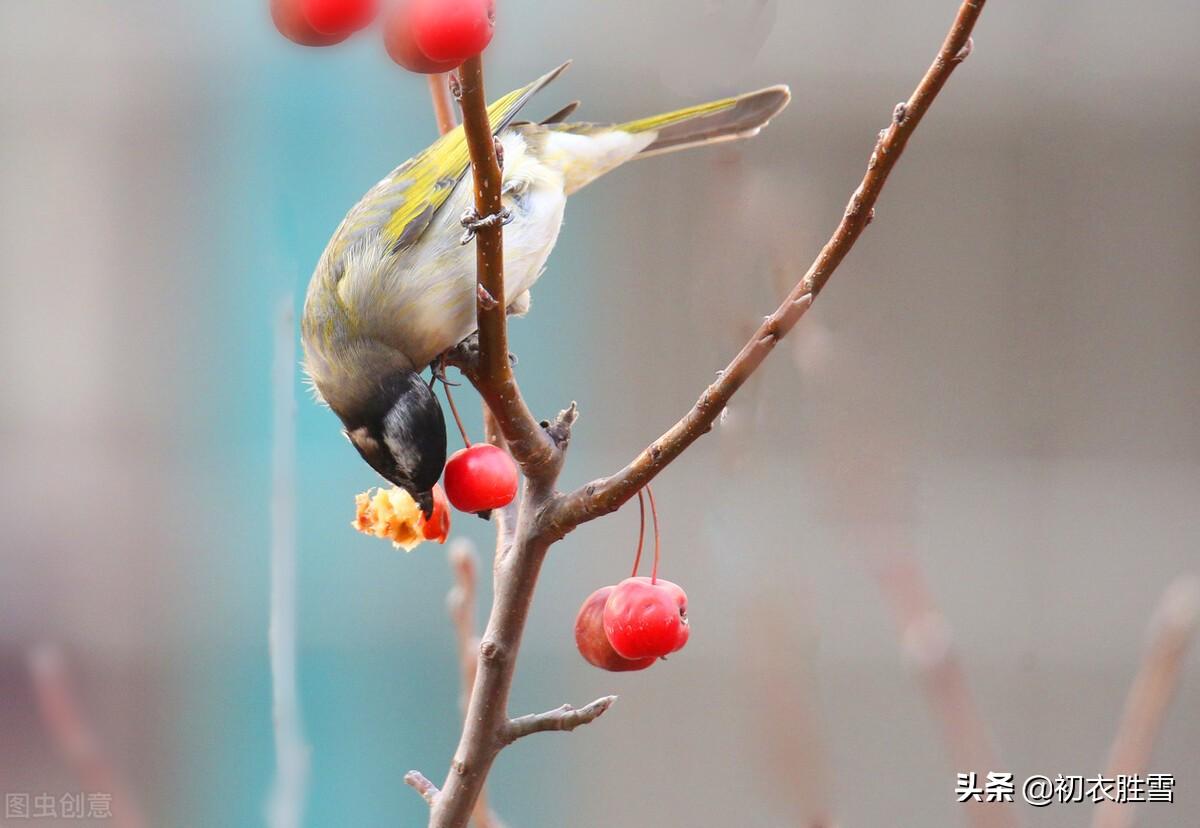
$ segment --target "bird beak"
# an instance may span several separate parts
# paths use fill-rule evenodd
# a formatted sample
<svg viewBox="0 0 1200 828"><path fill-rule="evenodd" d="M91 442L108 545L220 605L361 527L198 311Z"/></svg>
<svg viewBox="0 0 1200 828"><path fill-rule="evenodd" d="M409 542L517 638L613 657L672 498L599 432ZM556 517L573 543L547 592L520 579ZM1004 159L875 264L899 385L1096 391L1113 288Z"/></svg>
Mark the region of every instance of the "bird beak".
<svg viewBox="0 0 1200 828"><path fill-rule="evenodd" d="M424 517L428 520L432 518L434 507L432 490L413 494L414 500L423 513Z"/></svg>

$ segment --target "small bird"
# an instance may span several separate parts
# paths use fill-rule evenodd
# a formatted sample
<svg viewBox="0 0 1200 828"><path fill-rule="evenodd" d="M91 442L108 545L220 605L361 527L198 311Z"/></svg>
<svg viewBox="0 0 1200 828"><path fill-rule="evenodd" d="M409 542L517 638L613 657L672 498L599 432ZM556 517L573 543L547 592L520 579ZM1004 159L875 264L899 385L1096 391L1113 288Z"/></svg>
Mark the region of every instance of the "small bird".
<svg viewBox="0 0 1200 828"><path fill-rule="evenodd" d="M380 181L351 209L333 235L310 280L302 322L305 367L317 394L339 416L349 439L366 462L385 479L409 492L427 516L432 510L432 488L441 475L446 457L446 428L440 404L420 372L476 331L476 253L469 243L474 188L463 127L458 126ZM790 92L782 85L621 124L567 123L576 101L540 123L513 120L529 99L564 70L566 63L523 88L506 95L488 108L502 160L502 198L505 210L504 261L508 313L521 314L529 309L529 291L540 275L560 232L567 197L598 177L632 159L752 136L789 103Z"/></svg>

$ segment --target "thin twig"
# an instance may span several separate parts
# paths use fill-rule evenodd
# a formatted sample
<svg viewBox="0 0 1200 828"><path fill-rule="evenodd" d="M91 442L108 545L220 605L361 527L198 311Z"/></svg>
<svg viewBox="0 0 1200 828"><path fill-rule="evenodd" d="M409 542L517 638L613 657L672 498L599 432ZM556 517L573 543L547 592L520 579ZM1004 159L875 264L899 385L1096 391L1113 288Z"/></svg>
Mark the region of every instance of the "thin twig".
<svg viewBox="0 0 1200 828"><path fill-rule="evenodd" d="M440 792L436 785L423 775L420 771L414 770L409 770L404 777L404 782L418 792L431 807L435 804Z"/></svg>
<svg viewBox="0 0 1200 828"><path fill-rule="evenodd" d="M295 471L296 467L295 382L295 325L293 299L290 295L283 298L276 318L273 375L273 418L270 585L269 649L272 683L273 716L276 769L266 806L268 824L273 828L299 828L303 823L306 787L309 774L309 748L304 737L297 685Z"/></svg>
<svg viewBox="0 0 1200 828"><path fill-rule="evenodd" d="M1161 730L1169 706L1178 685L1182 666L1200 617L1200 578L1188 576L1171 583L1161 600L1150 624L1149 638L1141 666L1130 690L1108 761L1107 777L1142 775L1148 771L1154 744ZM1092 828L1126 828L1133 824L1134 804L1104 800L1093 812Z"/></svg>
<svg viewBox="0 0 1200 828"><path fill-rule="evenodd" d="M98 736L84 714L71 685L64 657L56 646L42 645L29 652L29 667L40 714L60 752L79 777L81 783L88 791L109 794L113 824L119 828L143 828L146 824L142 809L126 784L122 781L102 747Z"/></svg>
<svg viewBox="0 0 1200 828"><path fill-rule="evenodd" d="M460 664L461 690L460 704L464 710L475 680L479 639L476 630L475 612L477 556L470 540L458 539L452 545L447 555L455 577L455 584L447 594L447 606L455 631Z"/></svg>
<svg viewBox="0 0 1200 828"><path fill-rule="evenodd" d="M567 704L553 710L537 714L531 714L509 720L503 739L508 743L531 734L552 731L571 731L580 726L592 722L609 709L618 697L613 694L598 699L579 709Z"/></svg>
<svg viewBox="0 0 1200 828"><path fill-rule="evenodd" d="M428 82L437 126L440 134L444 135L456 127L457 122L449 87L449 75L442 73L428 75Z"/></svg>
<svg viewBox="0 0 1200 828"><path fill-rule="evenodd" d="M966 0L960 7L952 27L937 56L908 101L896 106L889 126L881 132L868 163L866 174L851 198L838 227L805 274L782 303L758 328L743 348L700 397L689 412L620 471L609 477L591 482L554 503L546 520L552 534L558 537L587 521L616 510L704 433L708 432L731 398L801 318L870 222L878 197L908 141L955 68L971 53L970 35L986 0Z"/></svg>

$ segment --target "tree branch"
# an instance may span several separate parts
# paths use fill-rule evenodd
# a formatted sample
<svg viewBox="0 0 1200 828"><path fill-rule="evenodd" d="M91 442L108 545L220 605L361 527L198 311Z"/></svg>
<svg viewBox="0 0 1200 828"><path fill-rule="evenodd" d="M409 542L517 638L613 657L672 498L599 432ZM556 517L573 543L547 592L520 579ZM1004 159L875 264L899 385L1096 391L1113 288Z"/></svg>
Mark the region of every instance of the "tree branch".
<svg viewBox="0 0 1200 828"><path fill-rule="evenodd" d="M1150 635L1141 667L1130 690L1116 737L1110 751L1107 777L1142 775L1148 770L1152 750L1179 682L1180 672L1200 615L1200 578L1186 577L1177 580L1166 591L1150 624ZM1105 800L1098 805L1093 814L1092 828L1126 828L1133 824L1134 804Z"/></svg>
<svg viewBox="0 0 1200 828"><path fill-rule="evenodd" d="M475 234L478 294L477 311L479 353L478 366L467 371L467 375L492 411L513 456L529 478L546 478L556 471L560 461L556 447L529 410L522 397L508 358L507 323L507 302L504 285L503 228L499 221L478 228ZM475 191L475 210L479 217L497 216L502 212L502 176L488 115L483 80L482 58L476 57L465 61L460 70L460 99Z"/></svg>
<svg viewBox="0 0 1200 828"><path fill-rule="evenodd" d="M435 804L440 792L436 785L423 775L420 771L415 770L411 770L404 775L404 782L418 792L431 807Z"/></svg>
<svg viewBox="0 0 1200 828"><path fill-rule="evenodd" d="M567 703L553 710L537 714L531 714L509 720L504 735L505 743L508 744L522 737L536 733L552 731L571 731L580 726L592 722L609 709L618 697L613 694L598 699L582 708L577 709Z"/></svg>
<svg viewBox="0 0 1200 828"><path fill-rule="evenodd" d="M552 536L561 536L580 524L616 510L709 429L730 400L778 343L799 321L873 218L875 203L906 144L955 68L971 53L970 34L987 0L964 0L938 54L910 98L895 107L891 123L880 134L859 187L854 192L836 230L803 277L774 312L765 319L739 353L704 392L689 412L615 475L592 482L555 501L544 520Z"/></svg>
<svg viewBox="0 0 1200 828"><path fill-rule="evenodd" d="M909 101L896 109L892 125L881 135L867 173L833 238L795 289L685 417L622 472L565 497L554 491L575 411L572 405L552 423L538 424L521 397L508 356L501 224L497 221L483 223L475 232L478 297L479 358L463 370L480 394L526 478L514 520L510 511L500 515L494 573L494 601L479 649L476 673L459 744L446 779L432 804L429 828L461 828L467 823L498 753L511 741L513 724L506 713L518 653L540 570L552 542L580 523L616 509L711 426L728 400L805 311L868 222L876 198L905 143L953 69L968 54L969 35L985 0L966 0L937 60ZM461 66L460 98L475 190L475 212L482 218L501 214L501 174L485 101L481 59L473 58ZM555 725L594 719L612 702L601 699L581 711L562 710L515 720L518 728L553 729Z"/></svg>
<svg viewBox="0 0 1200 828"><path fill-rule="evenodd" d="M517 519L518 502L515 498L514 501L503 507L492 512L496 525L497 547L497 554L501 553L512 545ZM509 452L509 447L491 410L485 402L482 408L484 435L487 442Z"/></svg>
<svg viewBox="0 0 1200 828"><path fill-rule="evenodd" d="M455 584L447 594L447 608L455 629L460 666L461 682L460 707L466 716L468 703L476 678L478 665L477 656L480 641L476 633L475 611L478 558L472 544L466 540L458 540L451 546L448 557L455 576ZM487 793L486 786L481 788L471 816L475 828L495 828L501 824L499 819L491 810L487 800Z"/></svg>

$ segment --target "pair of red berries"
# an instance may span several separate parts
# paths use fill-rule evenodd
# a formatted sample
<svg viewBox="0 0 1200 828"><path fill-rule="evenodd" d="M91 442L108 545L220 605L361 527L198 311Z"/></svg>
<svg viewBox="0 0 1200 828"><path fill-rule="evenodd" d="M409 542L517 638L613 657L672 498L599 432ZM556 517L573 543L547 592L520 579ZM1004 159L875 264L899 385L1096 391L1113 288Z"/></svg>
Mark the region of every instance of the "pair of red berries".
<svg viewBox="0 0 1200 828"><path fill-rule="evenodd" d="M644 526L644 499L640 491L641 527L632 576L616 585L602 587L591 594L582 605L576 619L575 635L578 651L592 665L610 671L634 671L648 668L657 660L683 648L689 640L690 627L687 615L687 595L677 584L656 577L660 555L660 538L656 507L652 493L647 486L654 523L655 555L651 577L636 576L643 546Z"/></svg>
<svg viewBox="0 0 1200 828"><path fill-rule="evenodd" d="M393 0L385 26L385 47L394 61L410 71L425 73L447 72L482 51L490 42L494 29L494 0ZM271 14L277 29L290 40L305 46L327 46L337 44L370 25L378 15L379 0L270 0Z"/></svg>

